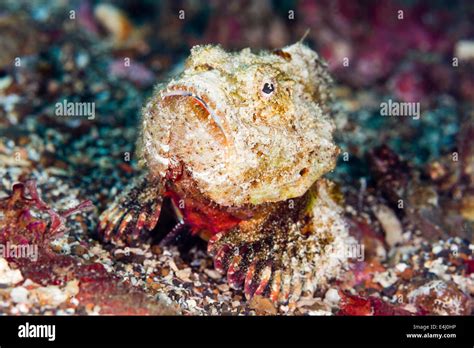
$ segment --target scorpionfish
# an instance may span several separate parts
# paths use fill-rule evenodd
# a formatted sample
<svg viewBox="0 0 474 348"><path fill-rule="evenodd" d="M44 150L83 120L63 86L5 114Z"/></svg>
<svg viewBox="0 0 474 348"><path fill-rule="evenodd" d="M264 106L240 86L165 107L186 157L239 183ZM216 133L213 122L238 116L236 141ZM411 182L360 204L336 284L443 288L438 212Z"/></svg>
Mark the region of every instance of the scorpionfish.
<svg viewBox="0 0 474 348"><path fill-rule="evenodd" d="M140 161L147 171L135 179L131 184L100 217L98 232L104 241L120 245L132 245L147 237L157 226L164 200L168 200L179 218L177 223L208 241L208 253L213 257L215 269L225 275L230 287L243 290L247 299L257 295L268 297L276 303L295 302L301 297L323 288L346 268L348 259L344 252L345 246L350 239L341 204L342 198L334 183L321 177L334 168L339 151L333 140L334 127L329 106L331 79L324 63L315 51L300 42L278 50L254 53L248 48L238 52L227 52L218 45L194 46L181 74L158 86L142 112L141 130L138 142Z"/></svg>

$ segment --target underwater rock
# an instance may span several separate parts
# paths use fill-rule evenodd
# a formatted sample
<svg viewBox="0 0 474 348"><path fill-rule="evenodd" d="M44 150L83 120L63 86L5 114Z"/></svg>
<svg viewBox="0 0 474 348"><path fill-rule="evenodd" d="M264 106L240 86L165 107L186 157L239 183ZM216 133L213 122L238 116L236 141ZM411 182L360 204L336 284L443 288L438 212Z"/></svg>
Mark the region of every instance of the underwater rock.
<svg viewBox="0 0 474 348"><path fill-rule="evenodd" d="M2 286L9 285L14 285L22 281L23 277L20 270L16 269L11 269L6 259L2 258L0 258L0 283Z"/></svg>
<svg viewBox="0 0 474 348"><path fill-rule="evenodd" d="M471 312L471 299L453 284L444 282L439 280L434 280L430 281L426 281L407 294L409 301L429 313L440 315L469 315Z"/></svg>

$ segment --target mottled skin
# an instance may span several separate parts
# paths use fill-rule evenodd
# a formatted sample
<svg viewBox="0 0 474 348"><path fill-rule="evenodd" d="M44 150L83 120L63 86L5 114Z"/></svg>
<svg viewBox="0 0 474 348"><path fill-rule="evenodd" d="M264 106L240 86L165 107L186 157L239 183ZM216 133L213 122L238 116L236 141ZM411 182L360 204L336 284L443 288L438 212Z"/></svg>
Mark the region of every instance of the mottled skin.
<svg viewBox="0 0 474 348"><path fill-rule="evenodd" d="M311 293L318 287L324 287L328 279L336 277L348 259L343 252L345 243L349 240L334 184L320 177L334 168L338 150L332 139L333 126L328 113L330 79L321 60L315 52L299 42L277 51L254 54L248 49L235 53L228 53L216 46L198 46L193 48L181 75L159 87L143 111L142 128L139 143L141 158L149 173L138 178L101 217L99 231L104 240L119 244L132 244L154 228L159 218L163 197L170 197L181 223L208 240L208 252L214 259L215 268L226 275L230 285L235 288L243 288L248 299L256 294L268 296L275 302L296 301L303 292Z"/></svg>

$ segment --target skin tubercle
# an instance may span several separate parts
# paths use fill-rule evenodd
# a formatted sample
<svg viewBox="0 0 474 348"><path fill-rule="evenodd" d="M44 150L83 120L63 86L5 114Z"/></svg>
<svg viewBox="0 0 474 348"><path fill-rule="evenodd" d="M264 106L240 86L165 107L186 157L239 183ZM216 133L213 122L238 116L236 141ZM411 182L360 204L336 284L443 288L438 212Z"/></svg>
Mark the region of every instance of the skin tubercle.
<svg viewBox="0 0 474 348"><path fill-rule="evenodd" d="M301 81L306 77L317 77L317 54L299 43L282 50L291 52L290 62L273 52L256 54L247 50L237 53L227 53L219 47L205 46L194 48L186 63L186 70L177 78L172 80L164 91L157 91L150 102L161 111L146 112L143 119L144 155L148 168L161 167L161 162L173 161L173 156L185 162L202 193L222 205L258 204L268 201L277 201L302 196L317 178L332 169L338 149L332 142L331 122L317 101L312 99L315 81ZM169 148L169 137L160 135L170 121L174 119L170 132L179 128L181 124L189 124L189 117L204 118L206 114L215 128L212 133L217 134L216 129L220 129L224 140L215 136L208 139L209 149L202 145L204 122L196 126L172 145L177 151L165 153L162 148ZM173 110L171 98L180 98L179 111ZM322 89L327 91L326 80L321 78ZM181 98L189 98L187 103ZM159 173L164 176L164 169ZM204 63L207 68L203 71Z"/></svg>

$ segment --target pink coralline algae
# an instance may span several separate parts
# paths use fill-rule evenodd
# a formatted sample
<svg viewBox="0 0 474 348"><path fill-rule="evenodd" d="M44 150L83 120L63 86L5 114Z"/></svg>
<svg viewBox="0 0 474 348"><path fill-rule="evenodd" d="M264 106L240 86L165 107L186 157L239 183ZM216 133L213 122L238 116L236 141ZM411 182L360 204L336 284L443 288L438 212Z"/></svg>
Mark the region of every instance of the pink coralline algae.
<svg viewBox="0 0 474 348"><path fill-rule="evenodd" d="M355 295L341 293L341 306L338 315L359 316L369 316L376 315L374 316L413 315L413 313L391 304L386 303L380 299L375 297L370 297L366 298Z"/></svg>
<svg viewBox="0 0 474 348"><path fill-rule="evenodd" d="M37 190L35 181L14 184L11 195L0 200L0 243L33 244L38 244L38 258L33 262L27 258L7 258L8 262L21 272L22 277L27 280L22 285L28 287L27 283L37 286L51 286L64 287L72 281L77 282L78 286L78 292L75 296L75 303L70 301L60 306L73 310L73 313L80 314L92 313L100 308L100 314L131 315L164 314L176 314L175 310L166 306L159 301L153 300L142 290L134 287L128 282L122 282L120 278L108 272L102 263L95 262L89 263L72 256L55 254L48 243L66 231L65 224L66 217L83 210L92 207L92 202L84 201L75 207L59 213L53 209L42 200ZM50 222L34 216L44 212L49 215ZM47 309L39 308L40 313Z"/></svg>
<svg viewBox="0 0 474 348"><path fill-rule="evenodd" d="M72 208L59 213L53 209L40 198L35 181L27 181L24 183L17 183L13 185L12 194L9 196L0 200L0 210L3 214L3 218L0 221L0 242L8 241L20 244L35 243L46 247L52 239L59 236L64 232L65 222L67 217L82 210L92 207L92 202L87 200ZM42 219L35 217L35 212L48 214L50 219L49 223Z"/></svg>
<svg viewBox="0 0 474 348"><path fill-rule="evenodd" d="M375 84L381 84L403 101L419 100L439 93L449 80L448 73L435 72L439 67L456 68L454 73L460 72L462 66L453 65L454 48L459 39L469 35L465 22L467 18L462 17L468 13L459 14L443 9L434 9L423 2L413 2L407 6L394 1L386 1L374 2L369 6L363 3L343 1L317 1L308 0L299 2L299 10L305 28L310 28L309 38L319 47L323 57L327 60L330 69L337 79L355 87L369 86ZM458 88L467 95L472 88L464 88L460 85L472 86L469 75L460 73ZM416 62L416 67L406 72L405 65ZM457 15L460 19L453 23L453 18ZM436 82L431 81L433 77L438 78ZM462 97L467 100L467 96Z"/></svg>

